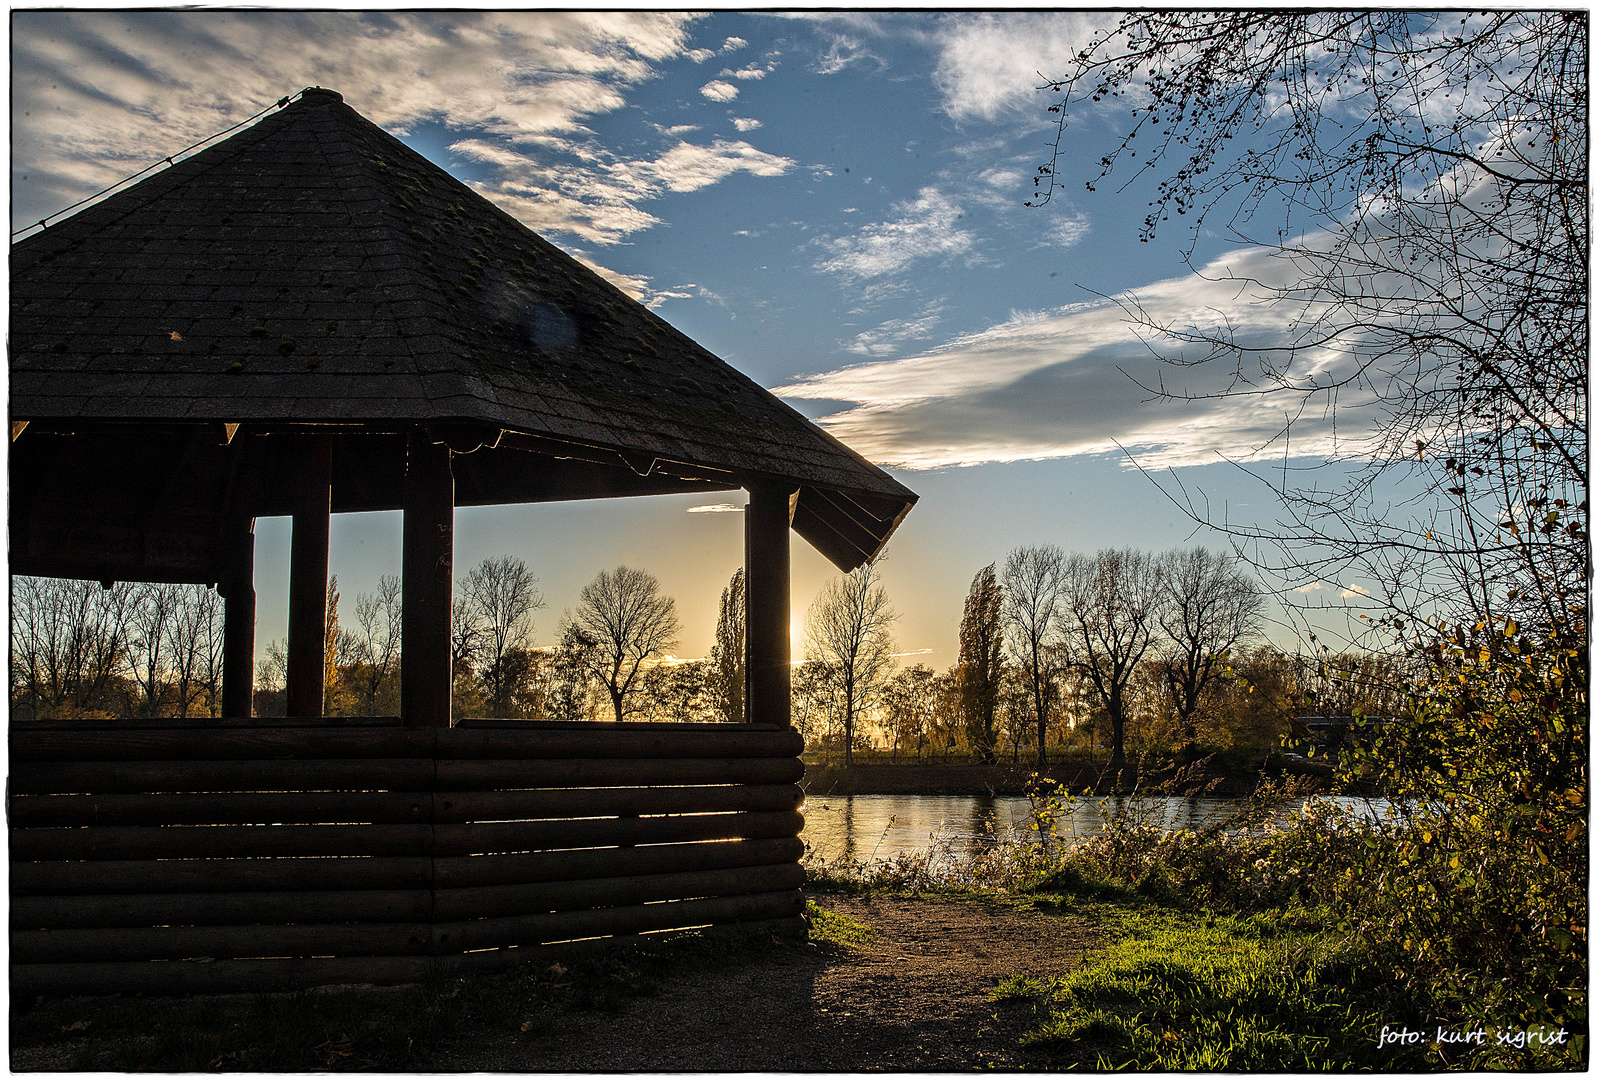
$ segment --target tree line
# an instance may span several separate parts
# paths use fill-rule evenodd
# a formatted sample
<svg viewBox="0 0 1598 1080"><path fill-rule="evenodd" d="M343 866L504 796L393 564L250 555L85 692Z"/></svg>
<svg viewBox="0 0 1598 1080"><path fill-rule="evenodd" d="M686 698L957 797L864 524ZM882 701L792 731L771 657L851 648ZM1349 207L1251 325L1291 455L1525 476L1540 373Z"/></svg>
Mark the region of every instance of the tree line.
<svg viewBox="0 0 1598 1080"><path fill-rule="evenodd" d="M1069 554L1050 545L1019 548L976 574L961 614L958 661L943 673L918 664L900 668L892 627L896 619L875 561L828 582L808 609L803 656L793 669L793 720L809 747L852 763L854 751L872 746L921 757L959 752L986 763L1024 755L1046 765L1050 750L1108 750L1111 767L1123 765L1127 749L1188 757L1218 749L1257 749L1277 745L1292 716L1308 710L1338 715L1391 709L1398 662L1375 654L1307 657L1284 653L1261 641L1262 588L1234 559L1199 548L1153 554L1129 548ZM626 566L598 573L556 623L553 646L534 645L534 615L546 605L536 577L522 560L507 556L485 559L459 580L451 619L455 715L573 721L744 722L744 570L737 570L722 590L713 647L704 659L675 659L681 628L674 601L648 571ZM214 717L220 714L222 602L214 591L199 586L115 584L18 577L13 586L11 705L19 717ZM390 575L343 607L336 576L328 582L323 714L391 717L399 712L401 579ZM255 672L255 714L285 713L286 644L269 642Z"/></svg>
<svg viewBox="0 0 1598 1080"><path fill-rule="evenodd" d="M1396 657L1370 653L1288 654L1262 641L1264 595L1260 583L1233 558L1196 548L1154 554L1130 548L1068 554L1053 545L1020 547L976 574L963 607L957 662L942 673L919 664L894 671L890 626L894 617L873 566L863 567L819 596L809 618L806 659L794 672L794 718L808 742L840 752L848 765L857 749L876 744L917 756L959 749L985 764L1024 753L1047 766L1049 749L1109 750L1109 767L1123 766L1128 748L1189 761L1203 751L1274 748L1295 718L1310 710L1331 715L1376 715L1397 708L1404 664Z"/></svg>

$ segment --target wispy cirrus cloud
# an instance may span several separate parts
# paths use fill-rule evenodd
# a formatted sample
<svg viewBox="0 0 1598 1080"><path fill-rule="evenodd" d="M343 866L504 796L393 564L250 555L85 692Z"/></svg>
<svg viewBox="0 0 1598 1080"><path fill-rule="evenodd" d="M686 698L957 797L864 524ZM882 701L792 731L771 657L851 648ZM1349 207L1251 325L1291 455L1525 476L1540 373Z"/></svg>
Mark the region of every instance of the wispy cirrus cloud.
<svg viewBox="0 0 1598 1080"><path fill-rule="evenodd" d="M875 278L900 272L919 260L935 258L943 259L972 254L977 237L957 224L964 218L964 208L934 187L921 188L916 199L892 204L893 218L868 225L851 236L821 239L817 242L829 254L815 264L818 270L839 275L847 280Z"/></svg>
<svg viewBox="0 0 1598 1080"><path fill-rule="evenodd" d="M1180 340L1150 332L1149 324L1199 329L1227 326L1243 347L1281 343L1306 311L1270 302L1272 285L1287 269L1258 250L1232 254L1191 275L1156 283L1131 295L1037 312L1016 312L1006 321L916 356L860 364L799 379L774 391L789 398L850 402L852 407L819 419L828 430L875 462L917 469L1134 451L1147 466L1179 466L1284 454L1329 456L1359 447L1359 409L1373 398L1356 386L1345 387L1336 399L1342 429L1334 425L1330 408L1290 413L1311 398L1262 394L1216 394L1230 386L1233 371L1188 367L1173 378L1153 353L1192 360ZM1334 338L1300 356L1297 377L1303 385L1329 385L1348 370L1349 356ZM1164 378L1199 398L1187 401L1150 392ZM1290 446L1281 440L1289 420L1293 423Z"/></svg>
<svg viewBox="0 0 1598 1080"><path fill-rule="evenodd" d="M846 348L848 352L870 356L890 356L900 351L905 341L926 340L942 320L941 313L943 305L940 301L928 306L915 316L888 320L873 329L859 333Z"/></svg>

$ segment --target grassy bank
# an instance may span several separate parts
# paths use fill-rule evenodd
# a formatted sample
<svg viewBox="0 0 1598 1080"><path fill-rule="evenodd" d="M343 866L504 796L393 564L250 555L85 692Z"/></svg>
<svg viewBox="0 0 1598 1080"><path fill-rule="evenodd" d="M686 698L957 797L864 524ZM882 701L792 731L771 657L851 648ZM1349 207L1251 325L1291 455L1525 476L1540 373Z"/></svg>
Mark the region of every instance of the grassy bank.
<svg viewBox="0 0 1598 1080"><path fill-rule="evenodd" d="M994 999L1030 1004L1033 1019L1025 1043L1064 1048L1104 1069L1175 1071L1285 1071L1580 1070L1586 1063L1585 964L1566 944L1527 964L1517 980L1481 953L1440 954L1425 937L1429 919L1404 892L1383 884L1382 867L1405 868L1408 836L1397 823L1363 822L1325 804L1313 804L1282 827L1167 833L1127 812L1100 835L1065 848L1012 839L962 855L936 849L868 863L840 861L812 864L812 889L984 898L1053 913L1084 916L1102 932L1106 946L1086 955L1077 971L1044 984L1018 972L995 988ZM1262 823L1289 791L1278 789L1241 808L1244 823Z"/></svg>

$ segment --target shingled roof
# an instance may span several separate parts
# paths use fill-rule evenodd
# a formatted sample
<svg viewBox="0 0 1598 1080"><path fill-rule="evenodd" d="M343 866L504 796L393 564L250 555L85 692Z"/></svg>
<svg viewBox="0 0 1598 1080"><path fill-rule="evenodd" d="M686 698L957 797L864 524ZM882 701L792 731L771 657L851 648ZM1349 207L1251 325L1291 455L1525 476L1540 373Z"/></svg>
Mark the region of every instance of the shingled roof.
<svg viewBox="0 0 1598 1080"><path fill-rule="evenodd" d="M586 494L733 489L764 480L789 481L801 489L793 527L846 570L877 553L917 496L577 261L359 115L333 91L309 88L286 106L228 139L13 245L10 415L49 431L137 422L176 432L191 424L241 424L254 433L320 424L399 433L408 425L477 430L494 454L464 472L461 503L573 496L573 483L541 495L531 458L629 471L637 483ZM374 481L361 496L335 497L335 509L397 507L398 488Z"/></svg>

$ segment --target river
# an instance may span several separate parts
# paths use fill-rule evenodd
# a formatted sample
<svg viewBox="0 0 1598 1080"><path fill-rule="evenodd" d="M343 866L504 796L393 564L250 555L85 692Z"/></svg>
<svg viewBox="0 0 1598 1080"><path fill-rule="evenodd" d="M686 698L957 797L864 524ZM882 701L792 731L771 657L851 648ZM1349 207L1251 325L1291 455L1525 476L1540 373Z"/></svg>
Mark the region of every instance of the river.
<svg viewBox="0 0 1598 1080"><path fill-rule="evenodd" d="M828 861L841 858L871 862L943 844L956 848L988 843L1011 832L1029 833L1031 805L1025 796L855 795L808 798L802 809L806 820L803 838L816 856ZM1146 820L1170 830L1203 826L1232 813L1229 799L1172 797L1140 797L1137 810ZM1073 812L1058 821L1057 836L1082 838L1100 832L1109 820L1126 809L1125 798L1079 798ZM1383 802L1340 797L1335 800L1359 815L1381 814Z"/></svg>

